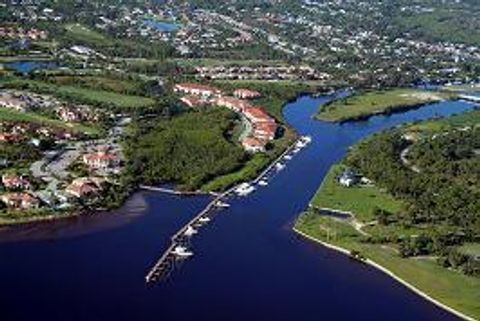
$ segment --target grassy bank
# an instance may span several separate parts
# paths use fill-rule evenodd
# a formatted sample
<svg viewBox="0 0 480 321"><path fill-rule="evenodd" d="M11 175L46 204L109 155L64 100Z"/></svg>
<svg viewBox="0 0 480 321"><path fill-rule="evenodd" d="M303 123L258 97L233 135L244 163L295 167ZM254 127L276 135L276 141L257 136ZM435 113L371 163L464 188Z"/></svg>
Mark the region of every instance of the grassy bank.
<svg viewBox="0 0 480 321"><path fill-rule="evenodd" d="M316 239L350 250L358 251L362 256L371 260L384 267L433 298L459 311L475 318L480 318L480 290L480 279L473 277L466 276L460 273L443 268L430 258L401 258L394 249L386 245L363 243L361 235L348 224L322 216L311 211L302 214L298 219L295 225L296 229Z"/></svg>
<svg viewBox="0 0 480 321"><path fill-rule="evenodd" d="M373 212L376 207L391 212L396 212L400 210L402 206L401 202L393 198L391 195L375 186L362 186L344 187L337 183L336 179L342 172L345 168L345 165L337 164L331 168L311 202L314 207L323 207L353 212L357 218L365 221L374 220Z"/></svg>
<svg viewBox="0 0 480 321"><path fill-rule="evenodd" d="M415 199L399 200L386 191L376 186L356 186L347 188L339 185L336 179L346 166L339 164L332 167L311 202L312 206L296 220L295 229L315 239L359 253L361 257L371 260L434 299L465 314L480 319L480 278L465 274L460 265L444 265L445 253L453 248L453 244L443 245L436 243L435 247L437 252L431 249L423 249L412 254L405 254L405 248L417 240L438 235L451 235L450 230L456 230L454 225L440 222L406 220ZM428 138L435 132L451 131L452 127L459 128L477 123L480 112L479 110L447 118L408 125L405 130L410 132L415 130L421 132L428 131ZM317 211L315 207L326 207L353 212L354 218L343 219L322 215ZM472 256L478 254L479 243L467 243L458 247L459 252ZM377 156L372 154L375 149L379 153L388 149L377 141L366 155L370 160ZM355 146L346 158L348 162L353 155L359 151L359 146L364 146L364 142ZM405 182L409 186L414 186L413 181L423 174L416 173L411 181ZM371 166L378 169L382 161L375 160ZM384 170L387 179L395 176ZM432 181L437 181L432 174L428 174ZM396 177L395 181L401 181L401 177ZM453 202L457 200L453 198L446 202ZM462 217L458 210L457 217ZM382 133L374 137L382 137ZM411 174L406 168L405 172ZM451 259L448 255L446 261ZM461 207L466 207L465 202Z"/></svg>
<svg viewBox="0 0 480 321"><path fill-rule="evenodd" d="M454 95L438 92L432 92L406 88L404 89L394 89L378 91L371 91L358 93L348 97L336 100L321 106L316 118L327 121L343 121L360 119L364 119L377 114L385 114L410 108L424 104L436 102L446 99L450 99Z"/></svg>

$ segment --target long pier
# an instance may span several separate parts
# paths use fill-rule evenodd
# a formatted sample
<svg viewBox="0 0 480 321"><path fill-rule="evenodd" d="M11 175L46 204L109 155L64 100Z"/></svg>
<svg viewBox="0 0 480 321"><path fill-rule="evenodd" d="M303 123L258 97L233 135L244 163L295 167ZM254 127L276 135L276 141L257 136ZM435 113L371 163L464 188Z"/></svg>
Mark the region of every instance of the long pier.
<svg viewBox="0 0 480 321"><path fill-rule="evenodd" d="M185 196L192 195L199 195L212 194L199 191L180 191L172 189L161 187L156 186L140 185L139 188L143 190L145 190L163 193L175 195L181 195Z"/></svg>
<svg viewBox="0 0 480 321"><path fill-rule="evenodd" d="M176 247L179 246L184 245L186 240L190 237L185 234L189 228L199 228L204 224L199 220L202 218L211 218L213 215L214 209L219 208L219 203L237 189L239 185L237 185L232 187L220 194L216 194L215 198L200 212L178 230L171 238L171 243L147 274L145 278L146 283L150 283L158 280L167 275L176 260L175 254L173 253ZM252 184L256 184L268 174L276 164L280 162L283 158L295 148L297 148L297 143L302 139L298 139L292 144L263 171L253 180L249 182ZM187 195L184 193L158 187L141 186L142 189L157 191L178 195Z"/></svg>

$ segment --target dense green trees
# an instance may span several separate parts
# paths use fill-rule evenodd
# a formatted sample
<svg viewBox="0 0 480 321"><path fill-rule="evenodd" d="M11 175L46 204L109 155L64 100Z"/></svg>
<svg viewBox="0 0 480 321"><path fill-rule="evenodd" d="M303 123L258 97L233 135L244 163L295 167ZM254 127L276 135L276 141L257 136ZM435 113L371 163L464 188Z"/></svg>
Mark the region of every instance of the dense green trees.
<svg viewBox="0 0 480 321"><path fill-rule="evenodd" d="M180 187L187 189L196 189L216 176L231 172L238 168L247 160L246 155L241 147L228 139L229 132L236 121L236 114L224 109L215 109L197 112L190 112L177 116L170 120L161 120L148 131L138 128L126 144L126 153L129 160L130 169L142 180L150 184L172 182L180 184Z"/></svg>
<svg viewBox="0 0 480 321"><path fill-rule="evenodd" d="M409 161L420 169L419 174L401 163L399 155L410 143L403 139L402 130L397 129L374 135L356 146L348 156L347 163L388 191L397 198L404 200L407 205L405 210L397 213L384 213L378 209L374 214L381 225L395 224L419 229L419 233L407 235L394 241L398 242L400 254L405 257L420 255L440 255L440 264L459 268L466 273L476 275L478 271L477 260L467 255L461 255L455 252L456 247L466 242L478 242L480 237L480 128L476 127L459 128L446 131L440 131L433 135L428 135L411 146L408 155Z"/></svg>

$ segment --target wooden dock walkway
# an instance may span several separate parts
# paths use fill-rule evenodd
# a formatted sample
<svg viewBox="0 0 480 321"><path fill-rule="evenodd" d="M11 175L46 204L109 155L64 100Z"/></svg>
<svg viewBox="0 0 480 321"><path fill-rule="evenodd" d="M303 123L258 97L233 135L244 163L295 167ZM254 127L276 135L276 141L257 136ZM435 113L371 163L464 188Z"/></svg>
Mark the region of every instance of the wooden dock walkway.
<svg viewBox="0 0 480 321"><path fill-rule="evenodd" d="M175 262L176 258L173 252L177 246L181 246L184 245L185 238L189 238L186 234L187 229L190 227L197 229L203 225L199 220L204 217L212 218L215 209L219 208L218 204L233 193L238 187L237 185L230 188L224 192L219 194L214 194L215 198L207 204L207 206L184 225L171 237L171 243L147 274L145 278L146 283L154 282L161 279L171 267L169 262ZM297 140L291 145L251 182L250 180L250 184L256 184L268 174L276 164L280 162L283 158L283 157L296 148L298 140ZM177 195L185 195L174 191L158 187L141 186L141 188L149 190L164 192Z"/></svg>
<svg viewBox="0 0 480 321"><path fill-rule="evenodd" d="M207 195L212 193L208 193L199 191L180 191L156 186L140 185L139 186L140 189L145 190L163 193L175 195L187 196L192 195Z"/></svg>
<svg viewBox="0 0 480 321"><path fill-rule="evenodd" d="M480 96L469 95L465 95L465 94L463 95L459 95L458 97L463 100L479 103L480 103Z"/></svg>

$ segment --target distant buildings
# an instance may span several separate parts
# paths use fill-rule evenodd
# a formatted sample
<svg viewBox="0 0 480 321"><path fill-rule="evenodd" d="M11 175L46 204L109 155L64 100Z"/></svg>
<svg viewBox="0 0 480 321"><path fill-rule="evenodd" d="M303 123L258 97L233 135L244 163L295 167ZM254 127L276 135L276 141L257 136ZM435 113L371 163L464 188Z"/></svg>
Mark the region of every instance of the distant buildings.
<svg viewBox="0 0 480 321"><path fill-rule="evenodd" d="M106 148L102 148L102 149L92 153L85 154L83 157L83 162L92 169L111 169L120 166L120 158L115 154L111 152Z"/></svg>
<svg viewBox="0 0 480 321"><path fill-rule="evenodd" d="M20 39L37 40L43 40L47 38L47 32L42 30L40 30L33 28L29 29L25 29L20 27L0 27L0 38Z"/></svg>
<svg viewBox="0 0 480 321"><path fill-rule="evenodd" d="M180 83L182 84L177 84L173 87L175 92L180 92L188 94L197 95L206 98L213 96L219 95L221 94L221 90L217 88L205 85L198 84L192 83Z"/></svg>
<svg viewBox="0 0 480 321"><path fill-rule="evenodd" d="M237 98L246 99L250 99L257 98L261 96L261 93L257 91L246 89L236 89L233 93L233 95Z"/></svg>
<svg viewBox="0 0 480 321"><path fill-rule="evenodd" d="M206 102L206 100L194 95L187 95L189 96L185 96L180 99L184 104L191 108L200 106L205 104Z"/></svg>
<svg viewBox="0 0 480 321"><path fill-rule="evenodd" d="M233 92L233 96L222 95L220 90L216 88L199 84L188 83L175 84L174 91L190 94L181 98L181 101L190 107L194 107L207 104L225 107L235 112L242 114L244 120L250 123L249 127L250 132L243 136L240 142L245 149L250 152L264 152L267 143L275 138L278 127L274 118L272 117L261 108L257 106L253 106L249 101L243 100L246 98L254 98L262 96L259 92L246 89L237 89Z"/></svg>

